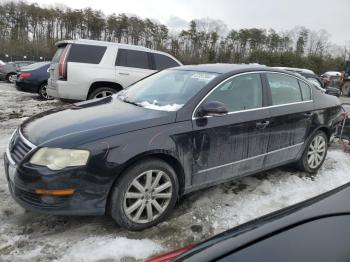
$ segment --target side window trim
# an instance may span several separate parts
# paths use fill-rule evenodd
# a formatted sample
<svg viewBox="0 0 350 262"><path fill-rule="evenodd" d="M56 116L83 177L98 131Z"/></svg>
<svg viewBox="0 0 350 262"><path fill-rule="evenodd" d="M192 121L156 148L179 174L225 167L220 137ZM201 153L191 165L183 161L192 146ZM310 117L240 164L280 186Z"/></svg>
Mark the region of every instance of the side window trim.
<svg viewBox="0 0 350 262"><path fill-rule="evenodd" d="M290 105L300 104L313 102L313 90L311 86L304 80L295 76L288 74L279 72L267 71L254 71L250 72L247 72L234 75L229 77L222 81L218 84L204 96L196 106L193 111L192 114L192 120L195 120L200 118L194 116L199 107L210 94L217 88L226 82L237 76L247 74L256 73L260 74L261 79L262 83L263 101L262 100L263 105L262 107L231 112L227 114L232 114L244 112L253 111L270 108L272 108ZM273 73L280 74L293 77L300 81L303 81L311 90L311 100L296 102L289 103L276 105L272 105L272 99L271 90L268 82L267 79L266 73ZM205 116L205 118L216 117L221 117L219 116Z"/></svg>
<svg viewBox="0 0 350 262"><path fill-rule="evenodd" d="M303 81L300 79L298 79L298 83L301 91L302 87L300 86L300 82L303 82L310 90L310 96L311 100L304 100L303 94L302 92L302 97L304 102L309 101L313 101L313 92L312 92L313 90L311 86L305 81Z"/></svg>
<svg viewBox="0 0 350 262"><path fill-rule="evenodd" d="M266 94L266 89L264 81L262 75L263 71L252 71L250 72L246 72L237 74L229 77L225 79L219 83L206 94L200 101L197 105L192 113L192 120L198 119L199 118L195 116L196 112L200 106L210 94L214 92L216 89L220 87L227 82L239 76L249 74L259 74L260 76L261 83L262 87L262 107L241 110L229 112L228 111L227 115L235 114L244 112L260 110L267 107L265 99L266 99L265 92ZM221 117L219 116L204 116L204 118L217 117Z"/></svg>
<svg viewBox="0 0 350 262"><path fill-rule="evenodd" d="M262 78L264 78L264 81L267 87L268 101L268 106L266 107L272 108L282 106L292 105L297 104L313 102L313 88L304 80L296 76L285 73L279 72L267 71L261 72L262 74ZM310 88L311 94L311 100L302 101L298 102L294 102L276 105L273 105L272 102L272 98L271 89L269 83L267 79L267 73L279 74L284 75L295 78L298 81L302 81L303 82ZM300 82L298 82L300 93L301 91L301 89L299 83ZM302 97L302 93L301 93L301 97Z"/></svg>

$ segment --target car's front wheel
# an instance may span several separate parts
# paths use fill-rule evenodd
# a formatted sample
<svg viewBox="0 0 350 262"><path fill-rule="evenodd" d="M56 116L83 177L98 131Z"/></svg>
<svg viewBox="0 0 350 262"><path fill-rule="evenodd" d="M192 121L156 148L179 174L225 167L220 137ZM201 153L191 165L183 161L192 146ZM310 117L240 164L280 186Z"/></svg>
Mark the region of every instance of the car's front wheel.
<svg viewBox="0 0 350 262"><path fill-rule="evenodd" d="M109 203L109 212L114 220L121 226L129 230L141 230L155 225L165 219L175 205L178 195L178 190L179 186L177 177L172 167L165 162L161 160L150 158L136 164L129 168L116 183L113 189Z"/></svg>
<svg viewBox="0 0 350 262"><path fill-rule="evenodd" d="M326 135L323 131L317 131L311 138L308 143L300 160L299 161L299 165L302 170L311 173L316 173L318 170L322 165L326 157L327 152L328 148L328 139Z"/></svg>

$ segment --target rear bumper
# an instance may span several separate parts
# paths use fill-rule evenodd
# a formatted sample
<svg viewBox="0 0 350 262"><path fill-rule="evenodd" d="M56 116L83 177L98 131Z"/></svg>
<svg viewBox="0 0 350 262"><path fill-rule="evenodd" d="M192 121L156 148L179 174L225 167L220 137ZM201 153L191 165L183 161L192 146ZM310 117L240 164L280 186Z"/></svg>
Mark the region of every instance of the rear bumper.
<svg viewBox="0 0 350 262"><path fill-rule="evenodd" d="M6 79L6 75L2 73L0 73L0 80L2 81Z"/></svg>
<svg viewBox="0 0 350 262"><path fill-rule="evenodd" d="M75 85L67 81L63 81L57 80L56 81L49 79L47 89L47 94L51 96L58 99L64 100L79 101L86 100L87 96L87 92L85 89L83 84Z"/></svg>
<svg viewBox="0 0 350 262"><path fill-rule="evenodd" d="M25 92L36 93L38 92L39 87L37 83L33 83L32 81L28 81L20 79L21 80L16 80L16 84L15 86L17 90Z"/></svg>

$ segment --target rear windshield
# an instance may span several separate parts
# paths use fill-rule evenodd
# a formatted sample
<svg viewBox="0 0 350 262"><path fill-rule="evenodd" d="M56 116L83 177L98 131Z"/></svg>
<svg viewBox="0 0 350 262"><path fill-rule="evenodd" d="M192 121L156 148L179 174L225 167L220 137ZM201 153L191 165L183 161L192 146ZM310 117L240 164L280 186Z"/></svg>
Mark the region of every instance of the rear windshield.
<svg viewBox="0 0 350 262"><path fill-rule="evenodd" d="M70 49L67 62L86 63L95 64L99 64L107 48L106 46L87 45L81 44L73 44Z"/></svg>
<svg viewBox="0 0 350 262"><path fill-rule="evenodd" d="M58 47L58 50L57 48L56 52L53 57L52 60L53 63L58 63L61 55L63 51L66 46L65 45L63 46Z"/></svg>

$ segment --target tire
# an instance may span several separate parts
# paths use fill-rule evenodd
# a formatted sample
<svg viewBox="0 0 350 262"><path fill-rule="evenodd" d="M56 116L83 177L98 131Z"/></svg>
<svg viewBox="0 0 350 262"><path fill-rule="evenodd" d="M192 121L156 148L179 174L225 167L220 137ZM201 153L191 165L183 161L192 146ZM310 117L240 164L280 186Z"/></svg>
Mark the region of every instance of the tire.
<svg viewBox="0 0 350 262"><path fill-rule="evenodd" d="M153 158L149 158L135 164L126 170L115 184L112 190L109 201L108 210L109 213L118 225L129 230L136 231L142 230L153 226L164 220L169 214L175 206L178 196L179 183L175 172L172 167L165 162L161 160ZM152 178L149 183L147 183L147 178ZM157 195L156 189L160 190ZM160 178L157 184L157 178ZM126 197L127 193L130 197ZM156 195L160 196L157 199ZM146 193L147 188L149 189Z"/></svg>
<svg viewBox="0 0 350 262"><path fill-rule="evenodd" d="M88 99L103 98L111 95L117 93L117 90L114 89L109 87L100 87L96 89L88 95Z"/></svg>
<svg viewBox="0 0 350 262"><path fill-rule="evenodd" d="M17 75L14 73L8 73L10 74L6 75L6 81L9 83L15 83L15 78L13 78Z"/></svg>
<svg viewBox="0 0 350 262"><path fill-rule="evenodd" d="M47 91L47 83L44 83L39 87L38 92L38 93L40 97L41 98L45 100L52 100L55 98L53 97L48 95L46 89Z"/></svg>
<svg viewBox="0 0 350 262"><path fill-rule="evenodd" d="M326 135L323 131L317 131L311 138L308 143L305 149L301 158L298 162L299 168L303 171L313 174L317 173L317 172L322 165L326 157L328 149L328 139ZM315 148L314 150L312 149Z"/></svg>

